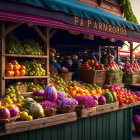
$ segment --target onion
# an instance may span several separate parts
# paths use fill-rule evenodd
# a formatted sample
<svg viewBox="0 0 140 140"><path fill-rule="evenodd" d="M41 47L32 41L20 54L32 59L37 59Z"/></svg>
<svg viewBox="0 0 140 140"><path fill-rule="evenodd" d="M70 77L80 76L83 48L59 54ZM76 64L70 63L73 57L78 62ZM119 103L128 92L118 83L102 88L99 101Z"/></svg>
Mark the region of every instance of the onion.
<svg viewBox="0 0 140 140"><path fill-rule="evenodd" d="M6 119L10 118L10 113L8 109L6 108L0 107L0 119Z"/></svg>
<svg viewBox="0 0 140 140"><path fill-rule="evenodd" d="M16 117L18 115L19 111L17 108L14 108L10 110L10 115L11 119L12 117Z"/></svg>

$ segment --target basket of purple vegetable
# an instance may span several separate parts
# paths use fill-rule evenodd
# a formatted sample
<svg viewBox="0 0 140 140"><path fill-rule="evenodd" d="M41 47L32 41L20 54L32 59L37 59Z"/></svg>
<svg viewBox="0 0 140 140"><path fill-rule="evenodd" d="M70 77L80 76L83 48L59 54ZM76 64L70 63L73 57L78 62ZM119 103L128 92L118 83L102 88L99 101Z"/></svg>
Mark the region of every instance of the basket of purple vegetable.
<svg viewBox="0 0 140 140"><path fill-rule="evenodd" d="M54 102L48 101L44 101L39 104L43 107L45 116L54 116L56 113L57 109L56 108L56 104Z"/></svg>
<svg viewBox="0 0 140 140"><path fill-rule="evenodd" d="M42 91L37 91L33 93L34 100L38 102L40 102L44 101L44 92Z"/></svg>
<svg viewBox="0 0 140 140"><path fill-rule="evenodd" d="M57 106L58 104L58 112L63 113L67 113L75 111L75 107L77 106L78 102L74 99L68 98L66 94L62 92L58 91Z"/></svg>

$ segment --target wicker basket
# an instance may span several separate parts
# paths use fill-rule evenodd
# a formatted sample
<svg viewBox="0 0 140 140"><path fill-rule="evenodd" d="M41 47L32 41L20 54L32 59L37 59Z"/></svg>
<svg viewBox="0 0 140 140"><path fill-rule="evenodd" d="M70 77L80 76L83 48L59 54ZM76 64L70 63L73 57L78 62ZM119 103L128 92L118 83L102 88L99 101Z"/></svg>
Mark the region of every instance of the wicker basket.
<svg viewBox="0 0 140 140"><path fill-rule="evenodd" d="M124 73L124 78L123 76L124 79L124 83L127 84L134 84L138 83L138 77L139 73L137 72L131 73L133 72L126 73L128 72Z"/></svg>
<svg viewBox="0 0 140 140"><path fill-rule="evenodd" d="M57 75L60 77L65 81L71 81L72 79L72 73L71 72L67 73L62 73Z"/></svg>
<svg viewBox="0 0 140 140"><path fill-rule="evenodd" d="M45 116L54 116L55 115L57 110L53 108L48 108L44 109L44 112Z"/></svg>
<svg viewBox="0 0 140 140"><path fill-rule="evenodd" d="M20 116L18 114L18 116L7 119L0 119L0 125L3 125L8 123L12 123L16 121Z"/></svg>
<svg viewBox="0 0 140 140"><path fill-rule="evenodd" d="M18 88L17 89L22 93L26 93L28 89L27 85L20 85L16 87Z"/></svg>
<svg viewBox="0 0 140 140"><path fill-rule="evenodd" d="M107 71L105 70L89 70L82 68L80 68L79 72L80 76L80 80L91 84L103 85L105 82Z"/></svg>
<svg viewBox="0 0 140 140"><path fill-rule="evenodd" d="M140 134L140 124L134 124L135 128L137 134Z"/></svg>
<svg viewBox="0 0 140 140"><path fill-rule="evenodd" d="M111 85L116 84L114 83L118 84L122 84L123 74L124 73L120 73L112 74L107 73L106 82L106 84ZM115 78L118 77L118 79L116 81Z"/></svg>
<svg viewBox="0 0 140 140"><path fill-rule="evenodd" d="M75 107L65 107L67 108L60 107L58 110L58 112L63 113L69 113L75 111Z"/></svg>

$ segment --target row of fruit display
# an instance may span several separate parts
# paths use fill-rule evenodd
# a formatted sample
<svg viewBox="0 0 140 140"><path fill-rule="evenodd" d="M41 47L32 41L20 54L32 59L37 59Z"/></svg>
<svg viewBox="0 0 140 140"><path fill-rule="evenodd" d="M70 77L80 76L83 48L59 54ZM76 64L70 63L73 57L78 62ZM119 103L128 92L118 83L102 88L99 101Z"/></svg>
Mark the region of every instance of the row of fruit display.
<svg viewBox="0 0 140 140"><path fill-rule="evenodd" d="M7 61L5 66L6 72L5 72L7 77L16 76L26 76L24 75L29 76L44 76L46 75L46 71L45 70L40 63L39 64L36 60L21 62L17 62L19 61L12 59L14 60L10 60L12 61L10 62Z"/></svg>
<svg viewBox="0 0 140 140"><path fill-rule="evenodd" d="M12 33L14 32L12 32L8 34L6 38L6 52L9 54L16 54L31 55L44 55L44 53L41 48L40 49L39 43L32 39L27 39L22 41L22 42L17 39L17 37Z"/></svg>
<svg viewBox="0 0 140 140"><path fill-rule="evenodd" d="M122 107L126 104L134 103L135 102L140 101L139 97L135 95L135 93L128 90L119 88L119 86L115 84L114 86L110 86L110 88L108 89L104 89L94 84L94 85L72 81L65 81L61 78L58 76L54 75L51 79L51 84L50 84L45 87L41 87L37 82L38 81L24 83L25 84L23 85L27 85L29 89L34 88L33 98L25 98L20 91L19 92L18 86L22 85L23 83L19 82L18 82L13 85L9 85L9 86L6 90L6 94L1 102L0 111L0 119L7 119L19 115L21 120L30 120L47 116L51 116L50 115L47 110L48 109L53 109L54 112L67 112L71 107L74 112L76 106L81 105L85 107L83 108L97 107L95 106L118 102Z"/></svg>

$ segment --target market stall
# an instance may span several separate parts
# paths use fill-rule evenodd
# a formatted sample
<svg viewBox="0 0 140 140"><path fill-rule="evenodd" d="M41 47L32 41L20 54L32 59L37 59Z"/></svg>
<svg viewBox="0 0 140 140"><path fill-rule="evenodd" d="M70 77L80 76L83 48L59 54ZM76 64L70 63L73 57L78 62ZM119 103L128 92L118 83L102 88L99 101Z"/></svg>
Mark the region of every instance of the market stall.
<svg viewBox="0 0 140 140"><path fill-rule="evenodd" d="M75 1L55 0L42 2L40 1L28 1L24 0L12 1L6 1L2 0L0 3L0 37L1 55L0 84L2 104L5 108L1 107L1 110L6 110L7 112L6 116L4 118L2 113L1 118L0 133L0 139L41 139L79 139L96 139L100 140L104 138L107 140L110 139L125 139L127 140L132 138L132 107L140 104L139 98L132 92L119 88L116 84L108 89L104 89L100 86L96 86L96 82L103 82L105 81L104 77L107 72L103 72L104 68L103 65L99 65L97 69L97 64L91 61L80 67L90 71L88 68L92 66L96 72L102 72L102 81L98 81L98 79L92 79L92 84L83 83L79 82L65 81L63 79L56 75L50 78L49 71L49 41L59 29L69 30L75 32L91 35L91 37L96 36L102 36L106 38L113 38L116 40L120 40L132 42L140 42L140 26L136 24L127 21L119 17L94 7ZM27 28L33 28L37 33L46 46L43 48L38 48L38 45L33 41L23 41L20 45L20 41L16 39L14 35L11 35L16 43L18 47L13 49L11 44L7 51L7 43L11 43L10 40L6 42L7 38L6 35L18 27L27 24ZM43 79L36 84L31 82L29 83L24 82L24 84L17 82L15 86L14 80L22 80L25 79ZM19 115L9 118L12 113L11 109L14 109L14 115L18 109L11 103L15 103L20 109ZM20 90L13 88L22 87L25 92L15 96L15 90ZM40 91L43 87L39 86L38 91L36 85L41 83L48 86L44 88L45 92ZM108 67L118 69L117 65L112 61ZM37 46L37 51L32 50L30 46L30 42L34 42L34 47ZM33 59L44 59L44 63L40 64L42 62ZM6 83L10 81L14 82L14 86ZM23 98L34 96L34 100ZM51 78L51 82L55 87L48 85L50 81ZM122 97L128 97L128 100L122 100ZM21 51L22 45L27 49ZM9 115L7 110L9 108L11 114ZM42 102L42 97L45 98L45 102ZM98 75L92 72L94 71L91 71L92 75ZM38 112L33 111L36 107ZM16 98L20 95L20 100ZM98 101L95 97L99 97ZM47 109L42 107L47 106ZM55 102L57 101L57 108ZM28 88L28 93L26 89L26 88ZM88 96L96 95L92 97ZM27 60L23 63L26 58Z"/></svg>

